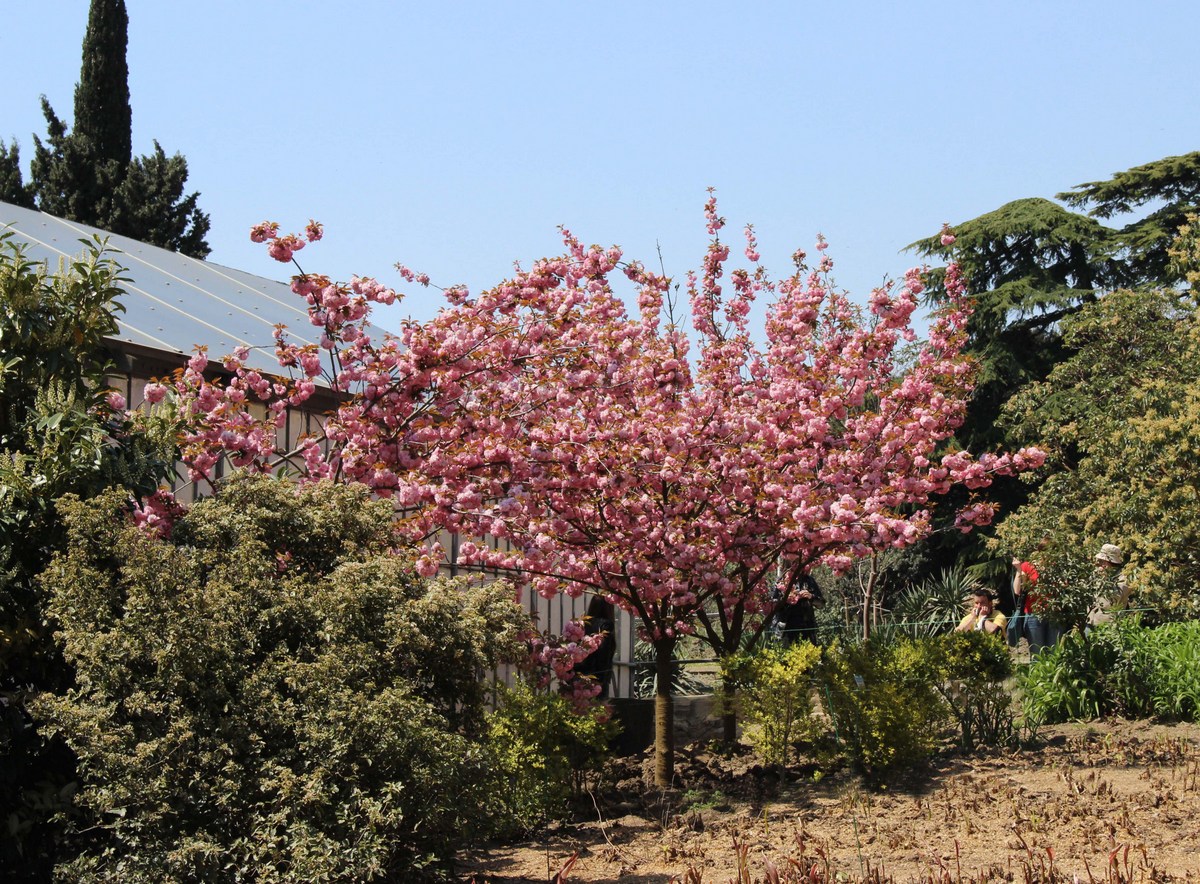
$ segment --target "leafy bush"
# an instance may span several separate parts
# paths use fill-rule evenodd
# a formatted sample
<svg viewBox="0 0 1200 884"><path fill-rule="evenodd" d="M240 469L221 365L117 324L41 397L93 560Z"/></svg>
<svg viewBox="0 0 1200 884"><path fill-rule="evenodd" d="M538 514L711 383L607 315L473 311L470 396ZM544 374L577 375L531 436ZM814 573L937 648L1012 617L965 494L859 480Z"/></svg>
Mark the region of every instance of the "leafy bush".
<svg viewBox="0 0 1200 884"><path fill-rule="evenodd" d="M1084 555L1074 553L1047 560L1039 569L1040 575L1036 590L1038 597L1033 612L1064 631L1082 628L1087 623L1088 613L1098 596L1105 594L1111 595L1115 587L1115 578L1109 574L1098 570L1093 560Z"/></svg>
<svg viewBox="0 0 1200 884"><path fill-rule="evenodd" d="M501 834L512 834L529 830L559 815L572 797L581 793L585 775L597 769L603 760L616 729L603 706L593 706L579 712L568 698L559 694L536 690L519 681L513 688L498 686L498 707L488 718L491 772L495 779L491 809L496 830Z"/></svg>
<svg viewBox="0 0 1200 884"><path fill-rule="evenodd" d="M1192 621L1184 623L1170 623L1142 633L1141 638L1144 644L1142 654L1149 657L1153 664L1147 675L1150 691L1150 700L1155 714L1169 719L1195 721L1200 719L1200 622Z"/></svg>
<svg viewBox="0 0 1200 884"><path fill-rule="evenodd" d="M174 466L174 435L164 423L131 416L106 386L110 366L103 340L117 333L121 271L95 240L82 255L54 271L28 259L9 233L0 232L0 809L0 879L49 878L62 831L53 818L69 809L74 782L74 759L62 743L49 739L26 707L27 696L40 690L66 690L72 677L54 643L36 576L65 541L65 534L54 503L68 492L88 498L115 484L139 494L149 493Z"/></svg>
<svg viewBox="0 0 1200 884"><path fill-rule="evenodd" d="M810 695L813 689L813 670L822 655L819 648L807 642L798 642L785 649L770 647L752 655L730 658L722 662L723 680L735 686L738 712L748 728L749 739L766 763L784 765L790 763L795 743L804 739L811 739L817 735L819 726L814 719Z"/></svg>
<svg viewBox="0 0 1200 884"><path fill-rule="evenodd" d="M69 532L67 551L57 556L43 578L65 655L77 672L78 688L62 696L44 696L36 707L77 753L82 786L75 800L85 817L76 834L79 855L57 870L68 879L139 881L183 880L370 881L425 875L471 833L486 825L488 774L482 687L476 672L518 652L517 631L528 622L502 584L473 589L451 581L418 581L409 563L390 553L392 508L357 488L326 483L301 488L258 477L231 482L217 498L197 503L168 540L147 537L127 523L124 493L109 493L91 504L68 500L61 507Z"/></svg>
<svg viewBox="0 0 1200 884"><path fill-rule="evenodd" d="M851 645L836 642L825 649L818 672L837 740L842 746L851 764L869 776L881 774L895 767L912 764L927 758L935 745L938 721L942 713L926 680L908 677L903 671L905 658L896 654L900 644L882 645L873 642Z"/></svg>
<svg viewBox="0 0 1200 884"><path fill-rule="evenodd" d="M1025 717L1035 722L1056 722L1097 718L1116 713L1129 717L1159 716L1182 720L1196 720L1200 712L1200 622L1174 623L1151 628L1142 627L1136 618L1121 618L1086 632L1072 631L1054 648L1036 659L1021 677Z"/></svg>
<svg viewBox="0 0 1200 884"><path fill-rule="evenodd" d="M1100 717L1110 706L1098 680L1116 662L1107 643L1089 641L1080 631L1071 631L1057 645L1035 658L1020 679L1024 715L1027 720L1036 723L1051 723L1072 720L1085 720Z"/></svg>
<svg viewBox="0 0 1200 884"><path fill-rule="evenodd" d="M953 632L932 638L902 644L896 650L892 664L903 679L928 685L936 693L958 729L960 748L971 752L978 744L995 745L1011 742L1015 736L1012 695L1005 683L1013 671L1011 658L1003 641L997 636L972 631L963 633Z"/></svg>

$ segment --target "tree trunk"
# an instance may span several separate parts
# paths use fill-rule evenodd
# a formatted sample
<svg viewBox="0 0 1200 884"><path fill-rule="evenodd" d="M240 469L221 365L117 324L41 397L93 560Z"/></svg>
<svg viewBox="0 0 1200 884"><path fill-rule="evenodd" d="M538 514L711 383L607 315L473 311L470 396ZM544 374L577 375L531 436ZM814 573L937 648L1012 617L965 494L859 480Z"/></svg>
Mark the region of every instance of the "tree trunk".
<svg viewBox="0 0 1200 884"><path fill-rule="evenodd" d="M870 581L864 589L862 613L862 637L864 641L869 640L871 633L871 608L873 601L873 581Z"/></svg>
<svg viewBox="0 0 1200 884"><path fill-rule="evenodd" d="M862 626L862 637L864 642L870 639L874 620L873 611L875 600L875 589L878 578L878 557L874 553L870 558L870 567L866 583L863 587Z"/></svg>
<svg viewBox="0 0 1200 884"><path fill-rule="evenodd" d="M673 781L674 767L674 714L672 690L672 659L673 643L656 644L655 750L655 784L660 787L669 787Z"/></svg>

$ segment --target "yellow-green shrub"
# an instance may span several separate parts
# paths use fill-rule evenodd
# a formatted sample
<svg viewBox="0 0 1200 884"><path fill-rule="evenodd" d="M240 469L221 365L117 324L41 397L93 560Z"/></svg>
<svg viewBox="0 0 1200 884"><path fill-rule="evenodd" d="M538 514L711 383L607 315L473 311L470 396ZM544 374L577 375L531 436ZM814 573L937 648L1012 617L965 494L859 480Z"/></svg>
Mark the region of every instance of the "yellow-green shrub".
<svg viewBox="0 0 1200 884"><path fill-rule="evenodd" d="M798 741L815 737L822 728L814 719L810 695L813 689L812 673L821 655L820 648L807 642L798 642L785 649L766 648L753 655L732 658L723 664L724 678L735 684L738 710L743 721L748 726L747 735L766 763L784 765L791 761L794 747Z"/></svg>
<svg viewBox="0 0 1200 884"><path fill-rule="evenodd" d="M928 758L934 747L941 710L925 683L904 676L901 668L895 665L896 647L870 642L847 646L836 642L825 649L818 672L823 696L826 701L836 737L851 764L868 776L878 775L896 767L911 764Z"/></svg>

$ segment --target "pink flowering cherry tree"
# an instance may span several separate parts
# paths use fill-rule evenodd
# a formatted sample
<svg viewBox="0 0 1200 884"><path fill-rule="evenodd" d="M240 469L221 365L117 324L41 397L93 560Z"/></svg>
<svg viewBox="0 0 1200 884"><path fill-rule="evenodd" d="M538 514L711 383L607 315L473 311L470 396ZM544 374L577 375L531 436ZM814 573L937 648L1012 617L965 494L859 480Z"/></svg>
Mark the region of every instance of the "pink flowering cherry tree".
<svg viewBox="0 0 1200 884"><path fill-rule="evenodd" d="M184 448L195 478L202 481L222 454L246 469L269 470L288 462L303 477L335 476L364 483L399 502L401 532L418 542L445 528L478 540L462 544L459 561L513 573L544 596L592 591L629 612L656 651L656 780L666 786L673 774L671 659L679 638L695 632L721 655L762 634L771 613L768 575L782 566L789 587L818 562L840 569L875 550L912 544L929 532L932 501L956 485L984 488L993 476L1038 465L1039 451L973 458L964 452L938 453L960 423L973 369L961 350L968 307L955 268L948 270L950 300L912 364L899 370L896 348L914 337L910 323L920 289L919 272L873 292L864 311L831 285L823 240L815 268L798 251L791 275L775 283L761 266L752 229L746 229L746 266L730 272L728 293L722 284L731 250L719 237L724 224L711 198L705 208L711 240L701 271L687 281L692 337L670 310L671 281L625 259L618 248L587 247L564 230L565 254L542 260L475 298L460 287L447 290L448 306L428 323L407 323L396 339L373 340L366 322L372 302L391 302L396 294L369 279L343 285L302 273L292 282L322 333L322 347L295 347L280 330L275 351L290 379L267 378L244 367L245 353L230 356L228 384L205 382L201 353L174 386L189 424ZM312 396L319 375L344 399L317 437L282 452L277 439L284 412ZM281 259L290 259L302 239L263 225L255 233ZM772 298L762 345L749 332L750 306L763 294ZM986 505L970 504L958 516L964 531L991 518ZM613 287L624 277L636 288L638 310L631 314ZM435 571L442 552L432 545L419 560L424 573ZM585 652L568 644L563 660Z"/></svg>
<svg viewBox="0 0 1200 884"><path fill-rule="evenodd" d="M886 285L873 293L865 315L827 280L831 264L819 242L820 262L811 270L798 252L792 276L774 284L759 263L753 230L746 230L749 268L732 271L728 297L720 284L730 252L718 237L723 224L711 199L705 210L712 239L700 275L688 279L691 324L700 350L691 360L689 338L662 312L668 282L630 264L625 271L639 286L639 317L629 318L610 287L608 267L620 259L610 249L602 260L568 236L568 254L538 267L552 270L564 299L585 288L595 316L606 319L576 328L590 343L573 351L571 393L544 394L557 383L529 373L496 394L538 404L507 425L492 423L485 455L467 466L469 497L461 497L444 522L467 535L506 538L513 551L465 543L463 560L526 574L540 593L595 591L631 613L656 651L656 779L668 783L672 767L671 657L679 637L695 632L723 656L762 634L771 613L768 574L782 564L789 588L817 562L841 569L878 549L909 545L929 533L931 502L957 484L982 489L993 476L1033 467L1043 458L1036 450L976 459L961 451L937 455L961 419L973 369L961 351L967 308L956 270L949 271L952 299L910 367L897 372L896 346L914 338L910 324L922 283L914 270L898 289ZM765 347L756 344L747 325L752 301L764 291L775 297L767 318ZM970 504L958 516L964 531L991 518L986 505ZM528 286L531 277L519 276L509 285Z"/></svg>

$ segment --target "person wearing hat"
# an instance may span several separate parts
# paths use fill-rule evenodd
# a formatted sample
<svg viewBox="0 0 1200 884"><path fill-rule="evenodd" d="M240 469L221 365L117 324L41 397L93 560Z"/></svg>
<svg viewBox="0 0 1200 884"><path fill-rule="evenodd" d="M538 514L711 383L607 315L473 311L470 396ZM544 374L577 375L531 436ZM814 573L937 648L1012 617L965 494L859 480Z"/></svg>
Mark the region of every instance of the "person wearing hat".
<svg viewBox="0 0 1200 884"><path fill-rule="evenodd" d="M1116 544L1104 543L1095 557L1097 568L1104 573L1106 588L1098 594L1088 615L1089 626L1095 626L1113 620L1113 612L1124 609L1128 601L1131 589L1121 571L1124 559L1122 550Z"/></svg>
<svg viewBox="0 0 1200 884"><path fill-rule="evenodd" d="M981 631L990 634L1003 634L1007 620L1004 614L995 608L995 598L992 592L985 587L978 587L973 594L973 605L971 610L958 625L955 630L960 632Z"/></svg>

